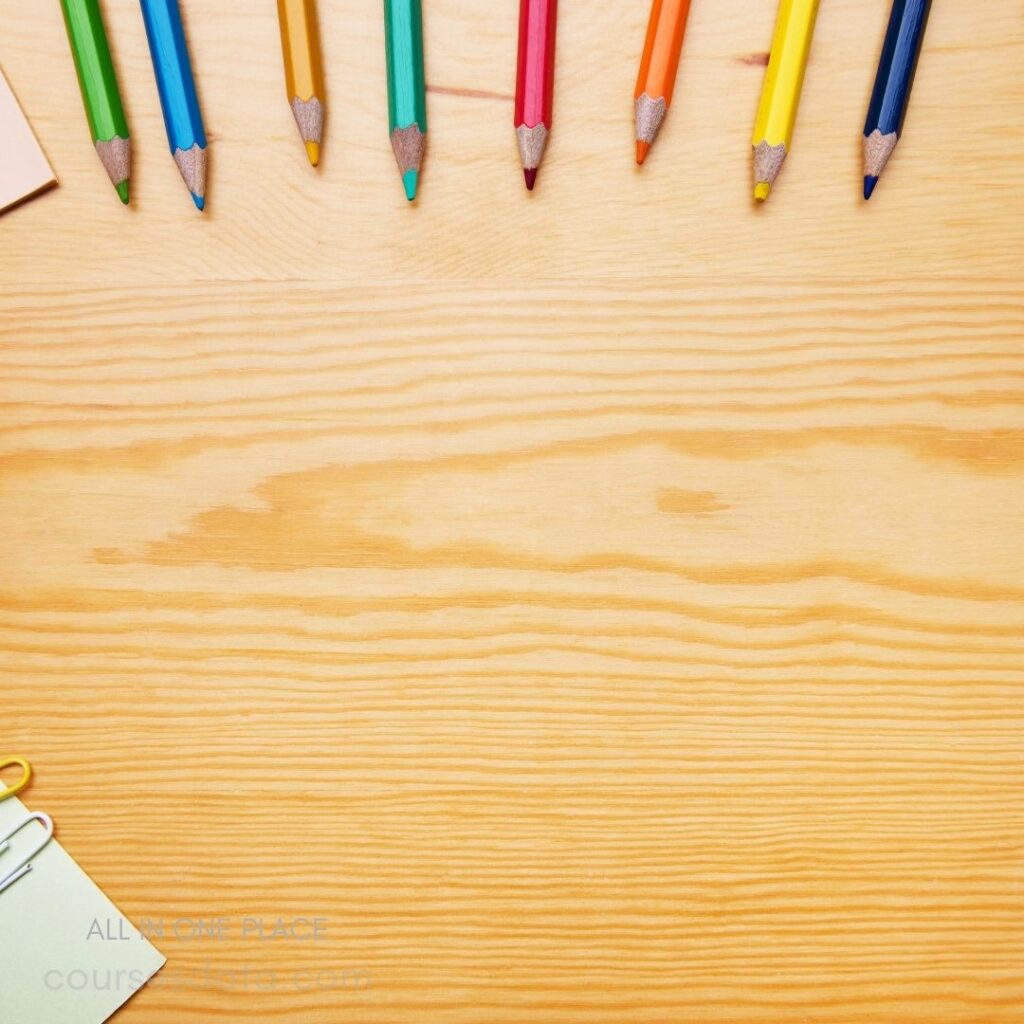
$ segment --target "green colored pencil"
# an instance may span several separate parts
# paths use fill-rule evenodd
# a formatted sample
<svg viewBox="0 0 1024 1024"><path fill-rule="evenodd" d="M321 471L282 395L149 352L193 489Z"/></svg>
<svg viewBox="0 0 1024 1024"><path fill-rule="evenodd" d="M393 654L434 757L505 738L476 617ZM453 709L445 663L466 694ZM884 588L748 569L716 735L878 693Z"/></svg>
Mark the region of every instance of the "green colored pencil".
<svg viewBox="0 0 1024 1024"><path fill-rule="evenodd" d="M389 126L392 145L402 178L406 196L411 201L415 199L423 154L427 127L421 0L384 0L385 30L389 107Z"/></svg>
<svg viewBox="0 0 1024 1024"><path fill-rule="evenodd" d="M98 0L60 0L84 105L92 136L97 152L122 202L128 204L131 154L130 138Z"/></svg>

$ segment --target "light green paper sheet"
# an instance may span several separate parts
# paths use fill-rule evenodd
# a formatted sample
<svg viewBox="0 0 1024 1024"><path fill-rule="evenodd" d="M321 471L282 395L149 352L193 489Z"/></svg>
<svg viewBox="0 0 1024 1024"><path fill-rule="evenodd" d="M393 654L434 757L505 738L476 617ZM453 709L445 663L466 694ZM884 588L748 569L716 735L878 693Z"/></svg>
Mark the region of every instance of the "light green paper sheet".
<svg viewBox="0 0 1024 1024"><path fill-rule="evenodd" d="M57 842L58 818L54 837L33 861L33 869L0 894L0 1021L28 1024L102 1024L163 966L165 958L126 921L121 929L122 914ZM32 822L11 839L9 848L0 854L0 878L37 844L44 831L41 825ZM0 802L0 837L30 812L16 797ZM127 940L100 939L95 922L104 935L127 934Z"/></svg>

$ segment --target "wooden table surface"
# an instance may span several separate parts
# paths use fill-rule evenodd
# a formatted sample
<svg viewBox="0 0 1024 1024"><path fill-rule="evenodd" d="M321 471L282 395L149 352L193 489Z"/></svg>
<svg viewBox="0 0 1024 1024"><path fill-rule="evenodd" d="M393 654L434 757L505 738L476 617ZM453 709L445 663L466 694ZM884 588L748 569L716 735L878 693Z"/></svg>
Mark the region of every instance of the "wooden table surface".
<svg viewBox="0 0 1024 1024"><path fill-rule="evenodd" d="M330 118L320 172L308 167L285 99L274 3L184 2L212 150L208 214L195 213L167 150L137 2L104 2L135 144L132 210L121 210L89 142L57 3L3 5L0 59L60 176L60 188L0 218L2 748L31 757L38 772L28 803L54 813L61 840L134 921L165 922L166 969L117 1019L131 1024L272 1021L288 1024L1024 1022L1024 188L1024 16L1017 0L935 4L906 135L870 206L860 200L859 135L889 4L836 0L823 4L794 150L766 208L750 203L749 136L775 13L770 0L695 2L675 106L646 168L632 166L631 91L648 11L644 1L563 3L554 137L534 196L524 194L511 125L517 12L513 0L426 0L430 140L418 207L406 208L387 138L381 14L376 0L321 0ZM241 934L252 919L323 918L318 942ZM173 921L227 921L225 941L171 934Z"/></svg>

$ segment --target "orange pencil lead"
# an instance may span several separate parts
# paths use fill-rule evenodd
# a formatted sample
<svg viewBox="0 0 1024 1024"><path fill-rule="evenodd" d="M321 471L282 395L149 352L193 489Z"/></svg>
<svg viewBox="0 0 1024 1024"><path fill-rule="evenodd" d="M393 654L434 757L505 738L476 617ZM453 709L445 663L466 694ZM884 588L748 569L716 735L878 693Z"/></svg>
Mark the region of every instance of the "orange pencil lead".
<svg viewBox="0 0 1024 1024"><path fill-rule="evenodd" d="M641 165L644 163L650 147L650 143L642 140L636 140L636 164Z"/></svg>

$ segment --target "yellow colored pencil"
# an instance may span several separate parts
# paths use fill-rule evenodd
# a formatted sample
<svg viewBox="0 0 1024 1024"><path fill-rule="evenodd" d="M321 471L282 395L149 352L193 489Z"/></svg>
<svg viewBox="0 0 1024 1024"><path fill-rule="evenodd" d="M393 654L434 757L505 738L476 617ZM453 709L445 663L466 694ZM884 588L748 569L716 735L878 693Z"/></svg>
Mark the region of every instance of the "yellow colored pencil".
<svg viewBox="0 0 1024 1024"><path fill-rule="evenodd" d="M278 0L278 6L287 96L310 162L315 167L319 162L324 120L325 95L315 0Z"/></svg>
<svg viewBox="0 0 1024 1024"><path fill-rule="evenodd" d="M761 202L767 198L790 148L818 7L818 0L780 0L770 56L753 133L754 197Z"/></svg>

